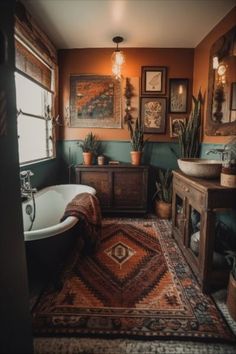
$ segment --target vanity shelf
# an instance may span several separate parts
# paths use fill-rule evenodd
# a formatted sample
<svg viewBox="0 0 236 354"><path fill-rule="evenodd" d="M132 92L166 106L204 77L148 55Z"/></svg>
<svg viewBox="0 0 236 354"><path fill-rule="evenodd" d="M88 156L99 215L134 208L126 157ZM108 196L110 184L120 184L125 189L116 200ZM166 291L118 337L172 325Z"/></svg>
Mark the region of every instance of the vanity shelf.
<svg viewBox="0 0 236 354"><path fill-rule="evenodd" d="M227 188L220 185L219 180L211 180L189 177L178 171L173 171L173 191L172 214L172 230L173 236L191 268L204 292L209 292L212 286L219 286L227 284L229 273L226 263L221 260L222 264L215 264L216 253L215 250L215 235L216 213L224 211L228 209L236 209L236 188Z"/></svg>

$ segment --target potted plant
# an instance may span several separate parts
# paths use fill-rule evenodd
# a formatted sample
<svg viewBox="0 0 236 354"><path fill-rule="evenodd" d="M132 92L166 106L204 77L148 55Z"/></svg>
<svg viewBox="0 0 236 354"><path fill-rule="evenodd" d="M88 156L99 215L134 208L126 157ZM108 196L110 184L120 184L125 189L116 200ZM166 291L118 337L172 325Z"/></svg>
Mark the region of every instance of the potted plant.
<svg viewBox="0 0 236 354"><path fill-rule="evenodd" d="M226 301L227 307L232 318L236 321L236 251L227 250L225 253L226 253L226 260L230 266L231 268L228 286L227 295L227 299Z"/></svg>
<svg viewBox="0 0 236 354"><path fill-rule="evenodd" d="M168 169L167 170L161 169L158 170L157 179L155 184L156 186L156 190L153 196L153 199L155 203L155 212L158 217L162 219L168 219L171 217L172 203L172 171Z"/></svg>
<svg viewBox="0 0 236 354"><path fill-rule="evenodd" d="M128 127L130 133L131 153L130 151L131 157L131 164L136 165L140 165L142 156L143 149L146 142L144 138L144 134L142 126L140 121L137 117L133 128L132 122L129 120L127 121Z"/></svg>
<svg viewBox="0 0 236 354"><path fill-rule="evenodd" d="M200 139L201 133L200 129L201 125L201 106L203 102L201 91L199 91L197 98L192 95L193 103L193 109L189 118L187 121L179 121L179 134L178 136L180 148L180 158L194 158L199 157L200 149Z"/></svg>
<svg viewBox="0 0 236 354"><path fill-rule="evenodd" d="M78 144L82 150L83 154L83 160L85 165L91 165L93 160L93 156L96 155L97 155L100 145L100 143L97 139L96 135L95 135L91 132L87 134L84 140L84 141L78 143Z"/></svg>

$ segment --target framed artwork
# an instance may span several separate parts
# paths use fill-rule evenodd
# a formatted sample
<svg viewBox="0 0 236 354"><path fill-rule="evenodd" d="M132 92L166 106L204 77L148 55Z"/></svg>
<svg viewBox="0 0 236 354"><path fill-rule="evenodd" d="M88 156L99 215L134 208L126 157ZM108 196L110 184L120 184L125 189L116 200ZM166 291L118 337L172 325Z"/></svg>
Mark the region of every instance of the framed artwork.
<svg viewBox="0 0 236 354"><path fill-rule="evenodd" d="M179 122L183 122L184 123L186 122L186 118L184 117L180 117L178 118L174 117L170 117L170 136L171 138L175 138L179 136L180 126Z"/></svg>
<svg viewBox="0 0 236 354"><path fill-rule="evenodd" d="M140 69L142 70L141 75L141 95L152 95L150 96L159 95L165 95L166 93L166 84L167 68L165 67L148 66L144 66Z"/></svg>
<svg viewBox="0 0 236 354"><path fill-rule="evenodd" d="M70 77L70 127L81 127L116 128L121 128L121 102L122 98L121 89L121 85L118 80L114 80L111 76L91 75L76 75Z"/></svg>
<svg viewBox="0 0 236 354"><path fill-rule="evenodd" d="M236 82L232 82L231 85L231 99L230 110L236 110Z"/></svg>
<svg viewBox="0 0 236 354"><path fill-rule="evenodd" d="M188 93L188 79L170 79L169 84L169 112L172 113L187 113Z"/></svg>
<svg viewBox="0 0 236 354"><path fill-rule="evenodd" d="M152 97L141 97L141 121L142 119L144 133L163 133L165 132L166 122L166 98Z"/></svg>

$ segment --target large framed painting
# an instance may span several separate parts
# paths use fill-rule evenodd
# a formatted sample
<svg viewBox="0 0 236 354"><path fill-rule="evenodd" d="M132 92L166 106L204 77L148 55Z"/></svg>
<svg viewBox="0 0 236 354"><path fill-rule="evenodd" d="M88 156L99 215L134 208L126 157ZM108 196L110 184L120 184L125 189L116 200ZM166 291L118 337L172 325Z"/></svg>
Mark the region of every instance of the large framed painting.
<svg viewBox="0 0 236 354"><path fill-rule="evenodd" d="M146 96L163 95L167 94L166 93L166 83L167 69L166 67L148 66L144 66L140 69L142 70L141 75L141 95Z"/></svg>
<svg viewBox="0 0 236 354"><path fill-rule="evenodd" d="M145 133L165 133L166 123L166 98L150 97L142 97L141 100L141 118L143 125L143 129Z"/></svg>
<svg viewBox="0 0 236 354"><path fill-rule="evenodd" d="M70 77L70 127L78 127L117 128L121 128L121 101L122 97L121 92L121 85L119 81L114 79L110 76L92 75L75 75Z"/></svg>
<svg viewBox="0 0 236 354"><path fill-rule="evenodd" d="M188 93L188 79L170 79L170 83L169 88L170 92L169 93L169 112L172 113L187 113Z"/></svg>

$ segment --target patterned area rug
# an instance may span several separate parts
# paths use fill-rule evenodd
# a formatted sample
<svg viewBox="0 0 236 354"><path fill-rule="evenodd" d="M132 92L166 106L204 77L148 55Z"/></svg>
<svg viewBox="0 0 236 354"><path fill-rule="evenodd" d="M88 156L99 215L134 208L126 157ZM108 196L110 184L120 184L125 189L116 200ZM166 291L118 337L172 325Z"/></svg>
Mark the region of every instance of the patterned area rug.
<svg viewBox="0 0 236 354"><path fill-rule="evenodd" d="M211 298L202 294L190 270L171 236L168 222L160 224L158 230L156 222L152 220L128 221L116 219L108 219L103 222L102 237L100 247L94 256L82 256L75 253L72 260L66 267L62 277L63 288L56 291L50 286L41 296L33 311L33 326L35 335L59 335L70 336L83 335L143 338L179 339L232 342L235 338L213 303Z"/></svg>

